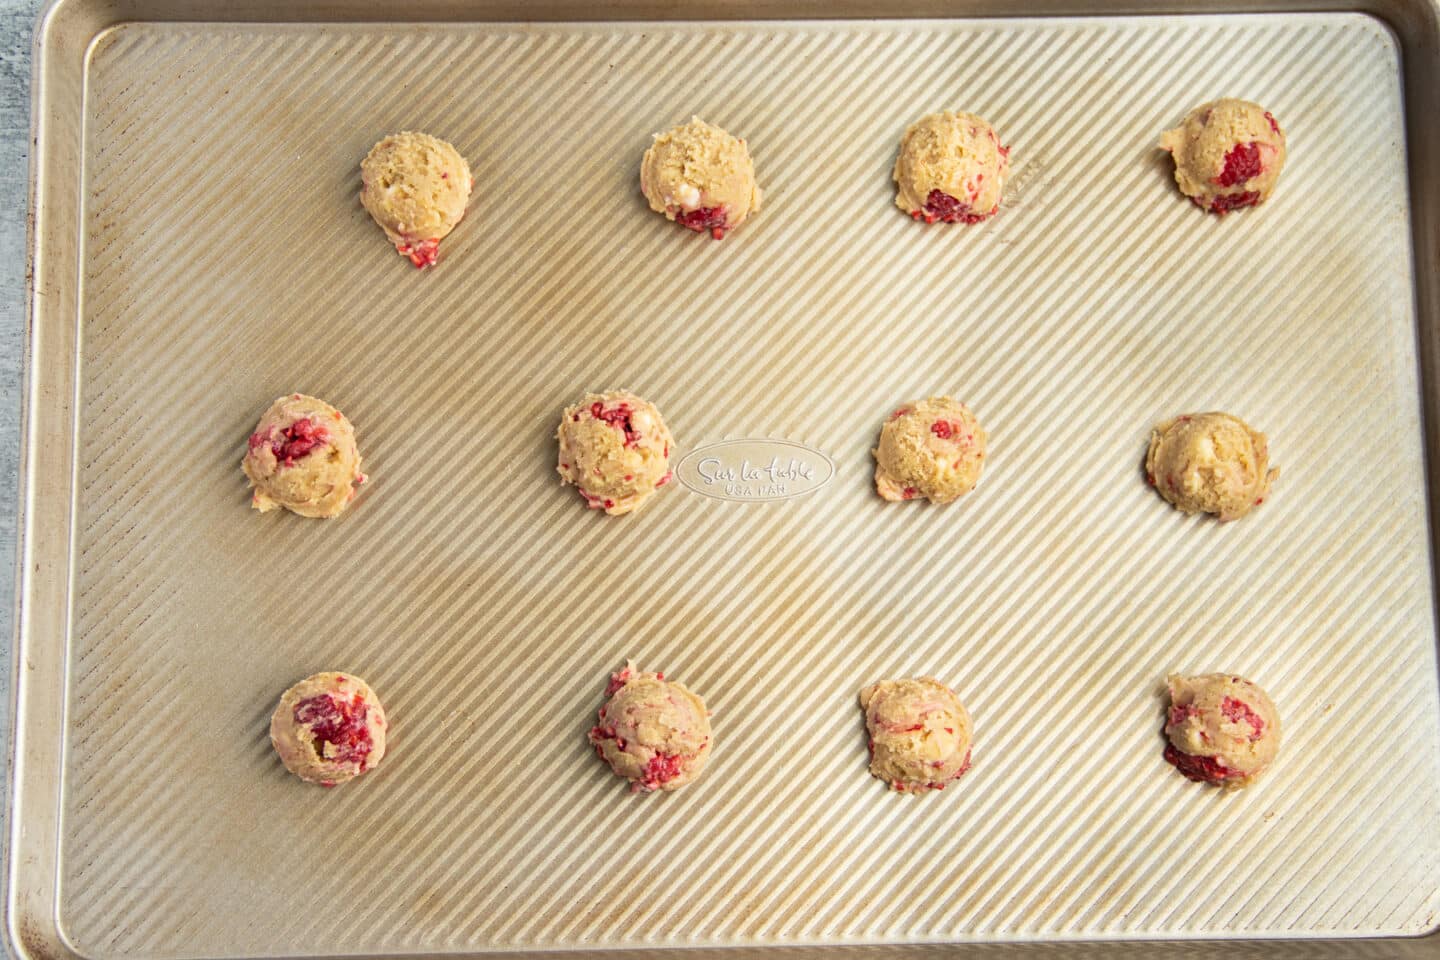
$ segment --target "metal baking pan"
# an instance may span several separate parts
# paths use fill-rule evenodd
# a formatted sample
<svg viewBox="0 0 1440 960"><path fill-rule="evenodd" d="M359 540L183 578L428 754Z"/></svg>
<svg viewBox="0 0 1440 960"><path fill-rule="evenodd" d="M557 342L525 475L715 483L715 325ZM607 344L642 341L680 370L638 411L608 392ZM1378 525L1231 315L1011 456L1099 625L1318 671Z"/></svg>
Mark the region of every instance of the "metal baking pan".
<svg viewBox="0 0 1440 960"><path fill-rule="evenodd" d="M408 3L403 10L353 1L59 0L38 29L32 300L6 908L11 947L26 960L651 951L1052 955L1440 957L1440 724L1432 559L1435 434L1440 47L1432 2L1230 3L1219 17L1177 4L1050 0L1008 20L1000 3ZM631 518L602 518L556 482L552 433L560 408L588 389L631 388L661 406L680 449L815 454L794 488L708 492L697 468ZM346 516L326 523L250 512L238 463L247 431L272 397L294 389L326 397L354 419L371 481ZM607 677L626 657L684 680L713 707L716 750L703 780L672 796L630 797L583 741ZM1160 760L1161 682L1175 669L1244 671L1271 690L1286 721L1281 761L1258 785L1233 796L1187 784ZM1183 518L1147 490L1139 469L1150 424L1177 412L1218 407L1267 431L1282 477L1267 504L1236 525ZM374 139L403 127L444 135L470 158L478 189L438 268L419 273L395 255L356 202L357 163ZM925 228L892 207L888 168L906 123L943 106L982 113L1012 146L1013 178L1000 216L977 227ZM1178 196L1155 139L1193 104L1224 94L1262 101L1288 128L1291 159L1270 205L1220 220ZM956 789L921 799L895 795L868 776L856 690L877 678L921 673L949 680L975 715L975 767ZM269 709L287 684L317 669L355 670L380 692L394 723L389 757L358 783L322 792L285 775L264 738ZM635 170L651 134L696 113L749 139L766 199L763 213L721 242L684 232L644 209ZM976 492L948 508L883 504L871 490L869 448L894 404L939 391L967 400L990 432L992 459Z"/></svg>

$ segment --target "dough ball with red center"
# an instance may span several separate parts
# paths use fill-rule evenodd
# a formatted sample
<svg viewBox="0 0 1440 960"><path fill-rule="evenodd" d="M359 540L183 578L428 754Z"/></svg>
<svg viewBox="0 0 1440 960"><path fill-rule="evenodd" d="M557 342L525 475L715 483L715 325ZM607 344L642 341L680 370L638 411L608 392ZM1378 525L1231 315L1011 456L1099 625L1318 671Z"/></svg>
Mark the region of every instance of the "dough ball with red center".
<svg viewBox="0 0 1440 960"><path fill-rule="evenodd" d="M924 678L880 681L861 690L859 698L870 739L870 772L900 792L922 792L941 789L968 771L971 762L972 728L969 714L957 695L947 686L934 678Z"/></svg>
<svg viewBox="0 0 1440 960"><path fill-rule="evenodd" d="M1194 108L1177 128L1165 132L1160 139L1160 147L1173 155L1176 180L1180 190L1201 208L1221 215L1235 209L1257 205L1271 197L1286 160L1286 137L1273 115L1257 104L1237 99L1220 99Z"/></svg>
<svg viewBox="0 0 1440 960"><path fill-rule="evenodd" d="M947 111L924 116L905 131L892 175L897 187L896 204L905 212L930 224L937 221L977 223L997 213L1009 167L1009 148L1002 145L994 128L985 120L973 114Z"/></svg>
<svg viewBox="0 0 1440 960"><path fill-rule="evenodd" d="M304 780L329 787L350 780L377 766L385 753L387 724L383 708L375 694L365 682L352 674L323 672L300 681L283 694L271 720L270 733L272 743L287 769Z"/></svg>
<svg viewBox="0 0 1440 960"><path fill-rule="evenodd" d="M671 481L670 456L673 439L656 406L628 391L614 390L603 393L587 393L582 400L564 410L556 435L559 442L559 471L563 483L574 484L590 507L620 516L638 509L656 490Z"/></svg>
<svg viewBox="0 0 1440 960"><path fill-rule="evenodd" d="M608 699L599 710L597 724L589 731L588 741L616 775L630 781L632 792L673 791L699 778L709 758L712 742L708 711L702 699L678 682L665 680L663 673L644 673L629 662L621 672L613 674L606 693Z"/></svg>
<svg viewBox="0 0 1440 960"><path fill-rule="evenodd" d="M439 242L452 231L464 215L472 187L471 173L465 160L453 145L424 133L404 132L385 137L372 148L361 164L361 203L402 255L408 257L417 268L436 263Z"/></svg>
<svg viewBox="0 0 1440 960"><path fill-rule="evenodd" d="M1153 428L1146 460L1147 477L1165 500L1186 513L1206 512L1225 522L1243 517L1265 499L1279 471L1269 467L1267 437L1236 417L1218 412L1184 415L1161 422Z"/></svg>
<svg viewBox="0 0 1440 960"><path fill-rule="evenodd" d="M640 178L642 192L652 209L693 230L709 233L718 240L760 209L761 196L746 142L696 117L691 122L657 135L643 156Z"/></svg>
<svg viewBox="0 0 1440 960"><path fill-rule="evenodd" d="M338 410L321 400L298 393L278 398L260 419L248 442L248 450L241 467L253 486L252 507L264 513L279 506L306 517L331 518L342 512L354 496L355 485L365 482L352 424Z"/></svg>
<svg viewBox="0 0 1440 960"><path fill-rule="evenodd" d="M973 489L978 482L986 453L987 434L967 406L946 395L903 405L894 412L882 428L878 446L873 452L876 461L875 482L878 494L887 501L900 501L923 497L937 504L949 503Z"/></svg>
<svg viewBox="0 0 1440 960"><path fill-rule="evenodd" d="M1248 785L1274 762L1280 743L1280 722L1277 709L1265 691L1249 680L1230 674L1211 674L1188 677L1173 673L1167 680L1170 702L1164 733L1168 742L1163 756L1190 780L1236 787Z"/></svg>

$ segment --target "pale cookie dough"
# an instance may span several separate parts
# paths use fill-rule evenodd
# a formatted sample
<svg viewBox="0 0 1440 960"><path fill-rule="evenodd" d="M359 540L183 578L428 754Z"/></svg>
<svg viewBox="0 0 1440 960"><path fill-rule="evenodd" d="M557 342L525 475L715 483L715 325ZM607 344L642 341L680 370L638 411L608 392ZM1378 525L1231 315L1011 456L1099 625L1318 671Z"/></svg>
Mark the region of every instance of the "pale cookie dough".
<svg viewBox="0 0 1440 960"><path fill-rule="evenodd" d="M917 793L941 789L967 772L971 764L972 726L968 712L951 688L932 677L912 679L888 680L865 687L859 694L860 707L865 711L871 759L869 771L897 791Z"/></svg>
<svg viewBox="0 0 1440 960"><path fill-rule="evenodd" d="M1239 519L1263 502L1280 471L1269 467L1266 435L1252 429L1239 418L1219 412L1178 416L1154 426L1146 459L1147 479L1167 501L1185 513L1206 512L1224 521Z"/></svg>
<svg viewBox="0 0 1440 960"><path fill-rule="evenodd" d="M558 470L564 483L574 484L591 509L603 509L609 515L622 515L640 508L649 496L673 479L669 461L673 439L656 406L628 391L614 390L599 394L587 393L580 402L564 409L557 433L559 444Z"/></svg>
<svg viewBox="0 0 1440 960"><path fill-rule="evenodd" d="M878 494L887 501L900 501L923 497L936 504L948 503L971 491L978 483L986 453L987 435L969 408L946 395L904 405L896 410L882 428L878 446L872 453L876 460L875 483Z"/></svg>
<svg viewBox="0 0 1440 960"><path fill-rule="evenodd" d="M1005 180L1009 173L1009 147L1002 145L994 128L985 120L972 114L947 111L924 116L905 131L892 175L897 186L896 205L914 218L926 221L978 223L997 213Z"/></svg>
<svg viewBox="0 0 1440 960"><path fill-rule="evenodd" d="M270 735L272 743L287 769L304 780L328 787L351 780L376 766L385 754L387 723L383 709L375 694L365 682L352 674L322 672L311 676L289 688L282 696L271 720Z"/></svg>
<svg viewBox="0 0 1440 960"><path fill-rule="evenodd" d="M1257 205L1270 198L1286 160L1286 136L1273 116L1257 104L1237 99L1220 99L1197 107L1186 116L1180 127L1162 133L1159 146L1173 155L1176 180L1180 190L1202 209L1221 215L1231 210Z"/></svg>
<svg viewBox="0 0 1440 960"><path fill-rule="evenodd" d="M760 209L761 196L746 142L696 117L690 122L655 136L642 161L640 176L641 190L652 209L697 232L708 232L718 240Z"/></svg>
<svg viewBox="0 0 1440 960"><path fill-rule="evenodd" d="M1229 674L1212 674L1188 677L1173 673L1166 680L1171 701L1164 730L1167 741L1164 757L1190 780L1239 787L1249 785L1274 761L1279 748L1281 731L1278 713L1268 694L1251 681Z"/></svg>
<svg viewBox="0 0 1440 960"><path fill-rule="evenodd" d="M362 161L360 201L399 252L420 269L436 263L439 244L463 218L473 183L467 162L451 144L424 133L403 132L382 138Z"/></svg>
<svg viewBox="0 0 1440 960"><path fill-rule="evenodd" d="M318 399L297 393L278 398L262 416L248 442L248 451L241 464L254 489L251 506L264 513L281 506L301 516L327 518L340 514L354 496L356 486L368 479L360 471L361 459L356 444L353 426L337 409Z"/></svg>
<svg viewBox="0 0 1440 960"><path fill-rule="evenodd" d="M631 792L673 791L699 778L708 760L712 742L708 711L702 699L679 683L665 680L663 673L641 673L629 661L621 672L613 674L606 691L607 701L598 711L598 723L588 732L588 741L615 774L631 782Z"/></svg>

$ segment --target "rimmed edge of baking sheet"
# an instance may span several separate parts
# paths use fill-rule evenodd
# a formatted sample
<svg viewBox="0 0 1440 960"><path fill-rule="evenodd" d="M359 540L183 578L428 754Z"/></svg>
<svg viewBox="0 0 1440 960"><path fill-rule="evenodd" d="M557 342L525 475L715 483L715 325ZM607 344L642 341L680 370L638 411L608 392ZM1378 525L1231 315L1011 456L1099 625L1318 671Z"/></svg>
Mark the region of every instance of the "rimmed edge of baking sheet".
<svg viewBox="0 0 1440 960"><path fill-rule="evenodd" d="M234 2L210 10L184 0L131 0L110 4L79 0L58 0L45 11L36 32L32 116L29 323L26 355L12 704L13 730L5 881L8 946L23 958L74 956L57 934L55 908L61 754L45 745L58 742L62 724L65 645L44 641L67 634L74 451L80 209L78 178L82 157L84 60L91 40L116 23L137 20L264 22L378 21L388 12L357 2L295 3ZM1434 416L1440 347L1435 321L1440 305L1440 127L1428 121L1440 111L1440 6L1433 0L1384 1L1366 5L1272 3L1222 4L1203 12L1268 13L1345 9L1369 14L1390 25L1402 48L1419 329L1432 556L1440 469L1433 452L1440 443L1440 417ZM1008 953L1016 956L1062 951L1068 956L1142 956L1164 949L1185 956L1440 957L1440 932L1413 939L1273 941L1115 941L1084 943L849 948L853 956ZM679 10L670 3L618 2L605 9L606 19L727 19L1015 16L1015 10L997 2L951 3L923 0L898 11L881 3L850 1L832 4L696 3ZM597 19L595 8L577 3L466 3L421 0L406 9L407 20L422 22ZM1180 5L1118 3L1110 7L1044 0L1024 11L1035 16L1178 14L1198 12ZM692 955L739 956L761 950L696 949ZM831 953L828 948L794 947L782 951L792 955ZM606 951L605 956L654 956L651 950Z"/></svg>

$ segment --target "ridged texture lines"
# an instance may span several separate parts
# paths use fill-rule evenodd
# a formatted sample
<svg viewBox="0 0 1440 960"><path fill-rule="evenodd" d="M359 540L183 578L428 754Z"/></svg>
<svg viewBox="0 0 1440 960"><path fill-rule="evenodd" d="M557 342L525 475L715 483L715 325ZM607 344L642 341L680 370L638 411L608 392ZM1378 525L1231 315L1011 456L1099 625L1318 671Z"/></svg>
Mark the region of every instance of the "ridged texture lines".
<svg viewBox="0 0 1440 960"><path fill-rule="evenodd" d="M1128 20L312 28L126 25L98 41L89 68L78 540L60 913L64 932L87 956L249 956L587 946L1416 933L1433 925L1440 879L1440 746L1396 51L1387 32L1367 18L1332 15ZM560 408L587 389L632 388L661 406L683 452L724 437L776 437L816 446L839 465L830 485L798 501L739 505L669 488L636 517L603 519L557 483L552 435ZM682 680L710 701L717 745L702 781L674 796L630 797L583 743L608 674L629 657ZM238 464L248 429L272 398L295 389L325 397L353 418L372 483L337 522L251 513ZM1275 695L1286 729L1280 763L1257 787L1233 797L1188 784L1161 761L1162 682L1168 671L1242 671ZM1267 430L1282 476L1270 501L1238 525L1182 518L1153 495L1140 472L1149 426L1167 415L1218 407ZM1261 100L1288 129L1291 160L1270 206L1218 221L1180 198L1155 138L1194 104L1223 94ZM356 202L358 160L378 137L402 128L445 136L471 160L477 193L437 268L422 275L396 256ZM1014 175L1000 216L978 227L921 227L893 208L889 166L906 123L946 106L984 114L1013 146ZM868 776L857 689L874 679L915 673L950 681L976 717L975 769L951 791L919 799L891 794ZM377 772L328 793L286 776L265 739L268 713L286 685L320 668L356 671L377 689L393 720L391 752ZM749 139L766 197L762 214L718 244L647 212L636 179L648 136L696 113ZM872 493L869 448L896 403L941 391L967 399L992 435L992 456L978 490L949 508L884 504Z"/></svg>

